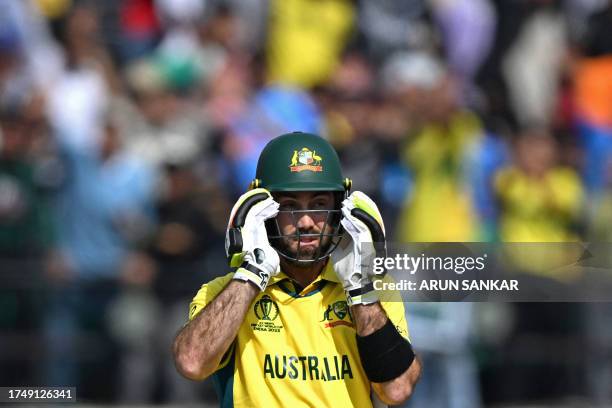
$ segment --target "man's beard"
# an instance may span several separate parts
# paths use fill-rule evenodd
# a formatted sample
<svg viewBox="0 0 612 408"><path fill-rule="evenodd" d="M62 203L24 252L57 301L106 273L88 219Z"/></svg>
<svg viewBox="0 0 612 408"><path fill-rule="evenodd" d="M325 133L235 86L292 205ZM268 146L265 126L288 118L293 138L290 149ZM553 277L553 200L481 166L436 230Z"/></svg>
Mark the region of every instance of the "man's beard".
<svg viewBox="0 0 612 408"><path fill-rule="evenodd" d="M292 250L292 244L295 236L285 237L278 239L277 249L280 253L285 255L283 258L290 264L297 267L308 268L312 265L312 263L320 260L322 254L326 254L332 244L332 240L330 236L324 234L320 239L319 245L316 247L305 247L298 244L297 250Z"/></svg>

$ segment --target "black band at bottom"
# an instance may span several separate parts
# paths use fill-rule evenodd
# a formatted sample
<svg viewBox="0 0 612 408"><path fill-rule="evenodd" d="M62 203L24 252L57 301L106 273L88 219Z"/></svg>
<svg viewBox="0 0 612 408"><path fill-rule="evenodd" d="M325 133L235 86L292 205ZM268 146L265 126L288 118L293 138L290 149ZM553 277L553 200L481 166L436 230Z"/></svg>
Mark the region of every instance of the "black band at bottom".
<svg viewBox="0 0 612 408"><path fill-rule="evenodd" d="M388 319L386 324L382 328L367 336L357 336L357 344L363 368L369 380L378 383L389 381L396 378L405 372L411 365L415 357L410 342L400 335L393 323Z"/></svg>

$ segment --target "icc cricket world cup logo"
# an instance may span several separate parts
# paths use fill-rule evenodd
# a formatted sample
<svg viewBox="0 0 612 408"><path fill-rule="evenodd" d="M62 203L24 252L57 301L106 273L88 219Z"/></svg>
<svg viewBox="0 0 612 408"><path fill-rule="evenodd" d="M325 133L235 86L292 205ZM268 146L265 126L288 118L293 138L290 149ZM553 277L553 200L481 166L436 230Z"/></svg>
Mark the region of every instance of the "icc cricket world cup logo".
<svg viewBox="0 0 612 408"><path fill-rule="evenodd" d="M254 310L255 314L258 319L263 320L273 321L278 317L279 311L277 304L267 295L263 295L261 299L256 302L254 306Z"/></svg>

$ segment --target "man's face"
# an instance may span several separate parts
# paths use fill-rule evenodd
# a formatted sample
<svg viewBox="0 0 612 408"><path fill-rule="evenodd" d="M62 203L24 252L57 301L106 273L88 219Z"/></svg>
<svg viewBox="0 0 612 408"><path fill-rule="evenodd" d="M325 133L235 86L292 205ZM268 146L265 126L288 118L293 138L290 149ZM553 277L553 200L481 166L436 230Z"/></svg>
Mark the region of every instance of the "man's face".
<svg viewBox="0 0 612 408"><path fill-rule="evenodd" d="M328 211L335 209L335 202L333 192L282 192L274 196L280 206L277 218L279 229L283 236L280 243L281 249L284 253L301 261L313 260L326 251L330 244L331 239L330 234L334 233L334 226L329 224L333 222L334 214Z"/></svg>

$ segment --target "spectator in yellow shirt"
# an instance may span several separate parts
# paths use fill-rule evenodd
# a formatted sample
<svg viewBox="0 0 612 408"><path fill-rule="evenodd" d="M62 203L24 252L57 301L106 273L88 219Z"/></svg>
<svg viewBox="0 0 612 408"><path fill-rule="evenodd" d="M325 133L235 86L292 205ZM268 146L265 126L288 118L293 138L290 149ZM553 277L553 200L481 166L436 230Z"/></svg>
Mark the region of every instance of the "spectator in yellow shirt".
<svg viewBox="0 0 612 408"><path fill-rule="evenodd" d="M500 171L495 179L495 189L501 207L500 224L500 239L509 242L554 242L573 241L579 239L572 227L577 223L582 203L583 189L578 175L573 169L557 164L558 148L555 140L546 130L531 130L522 134L517 141L515 151L515 164Z"/></svg>
<svg viewBox="0 0 612 408"><path fill-rule="evenodd" d="M349 0L323 0L319 1L303 0L271 0L270 5L270 16L268 24L267 61L267 79L272 83L279 83L304 88L309 88L326 82L338 63L342 52L354 25L355 3Z"/></svg>

